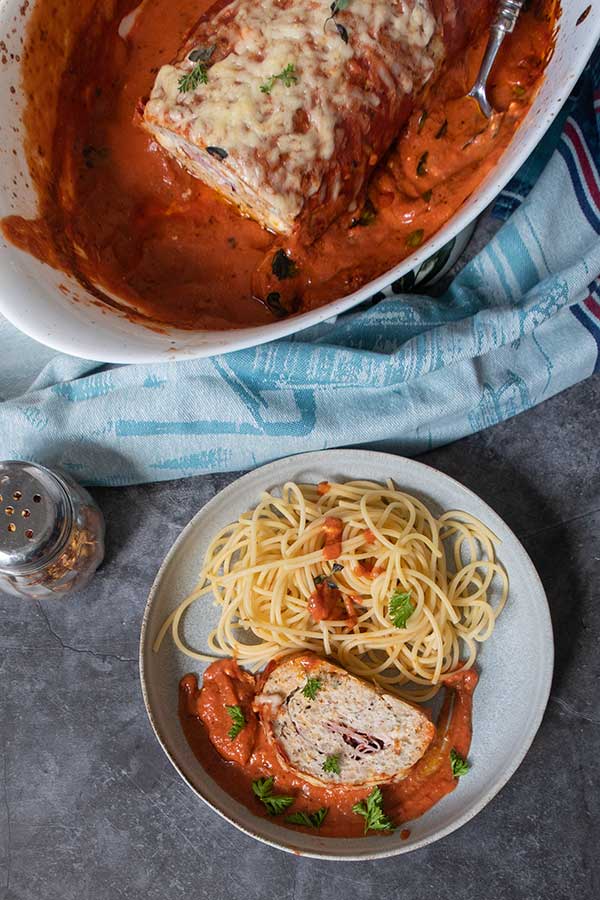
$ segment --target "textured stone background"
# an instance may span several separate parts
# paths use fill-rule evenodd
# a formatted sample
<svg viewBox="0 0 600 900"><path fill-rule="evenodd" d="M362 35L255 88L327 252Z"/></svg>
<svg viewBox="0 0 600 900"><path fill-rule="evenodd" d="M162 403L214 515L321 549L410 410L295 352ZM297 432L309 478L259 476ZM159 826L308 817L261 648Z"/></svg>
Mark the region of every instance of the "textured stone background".
<svg viewBox="0 0 600 900"><path fill-rule="evenodd" d="M109 526L107 560L87 590L69 601L33 603L0 595L0 898L7 900L90 900L202 898L213 900L318 900L322 898L476 900L486 897L530 900L591 899L600 896L600 710L598 702L600 667L600 486L598 410L600 403L600 379L596 377L504 424L423 456L424 460L462 481L492 505L521 538L540 572L551 604L557 651L553 691L544 722L528 756L512 780L478 817L441 842L403 857L375 862L338 864L291 857L253 841L217 817L183 785L162 752L147 721L140 692L136 660L140 623L147 593L162 557L192 514L235 475L197 478L158 485L95 491Z"/></svg>

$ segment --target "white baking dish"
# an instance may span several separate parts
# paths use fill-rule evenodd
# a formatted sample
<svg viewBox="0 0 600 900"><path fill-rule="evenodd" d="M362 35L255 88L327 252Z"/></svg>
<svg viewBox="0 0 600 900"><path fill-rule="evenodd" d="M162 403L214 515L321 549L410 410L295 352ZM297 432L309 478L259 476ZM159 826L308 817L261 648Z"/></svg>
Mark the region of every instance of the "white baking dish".
<svg viewBox="0 0 600 900"><path fill-rule="evenodd" d="M84 296L80 285L5 242L0 242L0 312L20 329L42 343L73 355L110 362L148 362L208 356L244 348L288 335L342 312L361 302L420 264L462 231L494 198L526 159L558 113L600 37L600 0L567 0L563 6L555 52L547 70L545 81L530 112L500 163L459 211L433 238L397 266L357 291L317 310L265 326L228 331L185 331L166 327L160 331L132 323L126 316L111 308L102 308ZM0 0L0 36L8 46L0 84L0 217L16 212L21 215L35 216L36 197L19 174L25 166L19 127L24 103L19 91L18 62L9 55L18 56L30 9L23 12L22 0ZM74 303L63 287L72 287L79 299ZM578 27L577 21L591 4L590 13Z"/></svg>

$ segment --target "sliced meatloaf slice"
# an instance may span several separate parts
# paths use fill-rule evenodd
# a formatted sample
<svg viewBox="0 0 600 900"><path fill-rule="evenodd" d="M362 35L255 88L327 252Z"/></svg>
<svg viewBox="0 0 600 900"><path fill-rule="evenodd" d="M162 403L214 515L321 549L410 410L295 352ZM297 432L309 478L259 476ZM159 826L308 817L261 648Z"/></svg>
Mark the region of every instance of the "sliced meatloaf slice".
<svg viewBox="0 0 600 900"><path fill-rule="evenodd" d="M422 756L434 737L435 727L423 711L330 663L311 654L302 654L283 658L265 672L254 702L268 737L275 749L282 764L308 782L323 785L338 784L358 786L379 784L402 779Z"/></svg>

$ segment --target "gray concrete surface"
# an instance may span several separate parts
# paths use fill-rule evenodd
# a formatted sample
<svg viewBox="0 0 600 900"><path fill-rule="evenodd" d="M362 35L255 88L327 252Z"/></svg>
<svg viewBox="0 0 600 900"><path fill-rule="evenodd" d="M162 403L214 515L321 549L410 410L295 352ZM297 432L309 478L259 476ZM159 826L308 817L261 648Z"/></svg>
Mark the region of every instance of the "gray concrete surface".
<svg viewBox="0 0 600 900"><path fill-rule="evenodd" d="M557 652L553 692L542 727L527 758L509 784L478 817L440 843L406 856L377 862L337 864L295 858L252 841L213 814L178 779L149 728L140 694L136 658L140 623L146 596L162 557L191 515L234 476L203 477L158 485L95 491L109 525L107 562L86 591L68 601L33 603L0 596L0 893L3 900L165 900L205 898L212 900L316 900L346 897L361 900L482 900L489 897L511 900L588 900L600 896L600 710L598 699L600 668L600 501L598 408L600 404L600 380L597 376L509 422L424 456L424 460L461 480L491 504L519 535L540 571L551 605Z"/></svg>

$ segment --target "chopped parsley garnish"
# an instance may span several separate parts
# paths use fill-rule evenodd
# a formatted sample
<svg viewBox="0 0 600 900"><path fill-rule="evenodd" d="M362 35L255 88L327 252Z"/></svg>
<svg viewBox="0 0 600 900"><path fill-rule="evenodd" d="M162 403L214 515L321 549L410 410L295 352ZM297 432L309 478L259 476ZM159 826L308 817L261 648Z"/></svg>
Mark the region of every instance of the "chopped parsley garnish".
<svg viewBox="0 0 600 900"><path fill-rule="evenodd" d="M252 782L252 789L255 795L265 806L270 815L280 815L293 803L295 798L288 796L273 794L274 777L270 776L271 777L258 779Z"/></svg>
<svg viewBox="0 0 600 900"><path fill-rule="evenodd" d="M180 77L178 83L178 89L182 92L188 92L196 89L199 85L208 83L207 65L217 45L213 45L205 48L203 47L197 48L188 55L188 59L195 64L191 70Z"/></svg>
<svg viewBox="0 0 600 900"><path fill-rule="evenodd" d="M406 628L407 622L416 608L411 598L410 592L395 591L389 602L389 617L396 628Z"/></svg>
<svg viewBox="0 0 600 900"><path fill-rule="evenodd" d="M189 73L187 73L180 78L178 84L179 90L183 92L188 92L195 89L202 84L208 83L208 76L206 66L201 63L197 63Z"/></svg>
<svg viewBox="0 0 600 900"><path fill-rule="evenodd" d="M469 764L457 753L455 749L451 749L450 754L450 759L453 776L458 778L465 775L469 772L470 768Z"/></svg>
<svg viewBox="0 0 600 900"><path fill-rule="evenodd" d="M375 786L366 799L355 804L351 810L356 814L365 817L364 833L366 834L369 830L378 831L393 831L395 826L383 811L383 799L379 786Z"/></svg>
<svg viewBox="0 0 600 900"><path fill-rule="evenodd" d="M334 572L338 572L343 571L344 567L341 563L335 562L332 568L333 573Z"/></svg>
<svg viewBox="0 0 600 900"><path fill-rule="evenodd" d="M315 586L319 586L321 584L326 580L327 576L322 574L321 574L314 577L314 582Z"/></svg>
<svg viewBox="0 0 600 900"><path fill-rule="evenodd" d="M312 813L302 812L295 812L289 815L285 819L286 823L300 825L315 828L319 828L328 814L328 808L323 807Z"/></svg>
<svg viewBox="0 0 600 900"><path fill-rule="evenodd" d="M270 94L277 81L281 81L286 87L290 87L298 82L299 79L296 73L294 64L290 62L280 73L273 75L259 87L262 93Z"/></svg>
<svg viewBox="0 0 600 900"><path fill-rule="evenodd" d="M196 89L199 85L208 83L208 77L206 67L203 63L197 63L191 71L181 76L178 83L179 92L188 92Z"/></svg>
<svg viewBox="0 0 600 900"><path fill-rule="evenodd" d="M232 718L232 726L228 732L228 736L232 741L237 737L246 724L246 720L243 711L239 705L226 705L227 714Z"/></svg>
<svg viewBox="0 0 600 900"><path fill-rule="evenodd" d="M327 773L336 774L340 775L340 769L339 754L333 754L327 756L322 766L323 771Z"/></svg>
<svg viewBox="0 0 600 900"><path fill-rule="evenodd" d="M417 128L417 133L421 132L429 115L425 108L421 113L418 121Z"/></svg>
<svg viewBox="0 0 600 900"><path fill-rule="evenodd" d="M433 191L430 189L428 190L422 194L422 199L427 203L431 202L432 195Z"/></svg>
<svg viewBox="0 0 600 900"><path fill-rule="evenodd" d="M208 76L205 63L196 63L193 69L181 76L176 86L184 93L190 91L194 91L202 84L208 84Z"/></svg>
<svg viewBox="0 0 600 900"><path fill-rule="evenodd" d="M407 237L406 242L407 247L414 248L420 246L423 241L424 237L424 229L417 229L409 234Z"/></svg>
<svg viewBox="0 0 600 900"><path fill-rule="evenodd" d="M311 700L315 700L318 692L322 686L322 683L320 679L316 677L308 677L306 683L302 689L302 693L307 699Z"/></svg>
<svg viewBox="0 0 600 900"><path fill-rule="evenodd" d="M420 158L417 167L416 171L418 176L422 177L426 175L428 171L427 164L429 153L428 151L425 151Z"/></svg>
<svg viewBox="0 0 600 900"><path fill-rule="evenodd" d="M283 249L279 249L275 254L272 261L272 273L280 280L291 278L296 276L298 272L298 267L292 258L287 255Z"/></svg>
<svg viewBox="0 0 600 900"><path fill-rule="evenodd" d="M339 12L345 10L349 6L350 0L335 0L331 4L330 8L331 10L332 16L334 16Z"/></svg>

